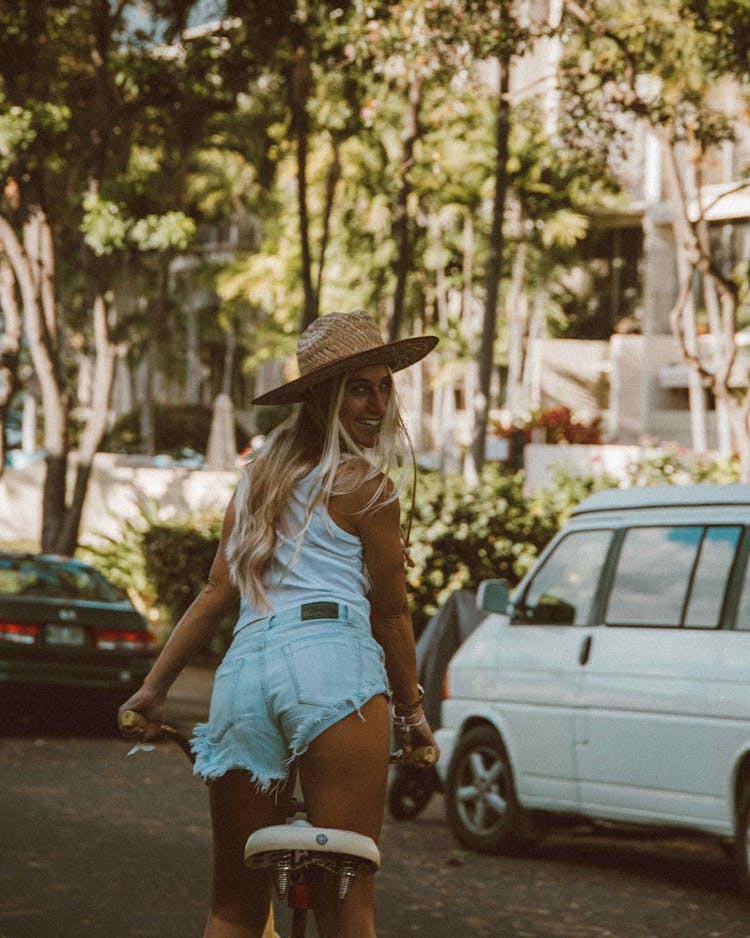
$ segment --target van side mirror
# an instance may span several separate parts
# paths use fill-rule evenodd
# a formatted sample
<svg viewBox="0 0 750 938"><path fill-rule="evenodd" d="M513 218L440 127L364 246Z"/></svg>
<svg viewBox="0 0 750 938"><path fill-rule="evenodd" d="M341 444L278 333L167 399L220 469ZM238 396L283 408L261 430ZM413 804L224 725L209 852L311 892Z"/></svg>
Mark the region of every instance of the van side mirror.
<svg viewBox="0 0 750 938"><path fill-rule="evenodd" d="M509 604L510 594L510 586L507 581L500 579L489 579L481 582L478 589L476 601L477 608L482 609L488 612L494 612L505 613Z"/></svg>

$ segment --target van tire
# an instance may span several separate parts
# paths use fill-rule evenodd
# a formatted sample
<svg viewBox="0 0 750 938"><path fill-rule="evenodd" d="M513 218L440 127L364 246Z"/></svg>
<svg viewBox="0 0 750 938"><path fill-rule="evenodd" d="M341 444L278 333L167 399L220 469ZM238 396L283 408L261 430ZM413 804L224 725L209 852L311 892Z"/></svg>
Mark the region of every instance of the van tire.
<svg viewBox="0 0 750 938"><path fill-rule="evenodd" d="M532 839L523 836L526 825L525 814L517 801L510 762L501 740L496 732L488 726L475 727L463 736L456 747L449 770L446 788L446 810L449 826L459 841L470 849L480 852L511 853L518 852Z"/></svg>
<svg viewBox="0 0 750 938"><path fill-rule="evenodd" d="M738 814L737 828L734 849L736 871L740 888L746 896L750 896L750 782L745 781L739 802L740 807Z"/></svg>

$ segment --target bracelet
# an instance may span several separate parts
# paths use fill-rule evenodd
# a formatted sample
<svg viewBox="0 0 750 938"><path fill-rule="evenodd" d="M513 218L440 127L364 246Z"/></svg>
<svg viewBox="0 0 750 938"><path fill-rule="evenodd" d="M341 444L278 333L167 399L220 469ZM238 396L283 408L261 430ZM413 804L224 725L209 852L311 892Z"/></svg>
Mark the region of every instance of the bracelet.
<svg viewBox="0 0 750 938"><path fill-rule="evenodd" d="M399 713L408 716L413 714L422 704L425 694L423 686L418 683L417 686L418 696L416 701L409 703L405 703L393 700L393 710L394 714Z"/></svg>
<svg viewBox="0 0 750 938"><path fill-rule="evenodd" d="M407 731L426 723L426 718L423 713L421 718L414 722L407 722L409 718L407 717L402 717L394 713L393 718L394 728L400 731Z"/></svg>

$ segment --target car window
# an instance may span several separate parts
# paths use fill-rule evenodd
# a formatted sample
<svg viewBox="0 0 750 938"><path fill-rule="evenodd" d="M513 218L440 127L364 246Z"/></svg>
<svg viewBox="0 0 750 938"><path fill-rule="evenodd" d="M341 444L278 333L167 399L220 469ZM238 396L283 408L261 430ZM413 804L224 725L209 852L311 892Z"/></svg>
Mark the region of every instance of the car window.
<svg viewBox="0 0 750 938"><path fill-rule="evenodd" d="M716 526L707 529L702 540L697 564L693 577L690 593L690 597L684 620L684 625L690 627L718 628L721 623L721 617L726 589L741 531L740 526Z"/></svg>
<svg viewBox="0 0 750 938"><path fill-rule="evenodd" d="M1 557L0 562L0 595L56 599L83 600L99 602L122 602L125 598L120 591L96 570L77 561L55 561L30 557Z"/></svg>
<svg viewBox="0 0 750 938"><path fill-rule="evenodd" d="M654 526L630 529L626 532L617 563L605 619L607 624L641 626L679 627L684 624L695 627L718 627L727 583L740 534L740 527L720 526L706 528L699 526Z"/></svg>
<svg viewBox="0 0 750 938"><path fill-rule="evenodd" d="M750 630L750 556L745 571L735 622L735 629L740 630Z"/></svg>
<svg viewBox="0 0 750 938"><path fill-rule="evenodd" d="M588 622L592 605L612 535L612 531L600 529L570 533L560 541L535 574L513 614L512 621L516 623L535 624L561 624L582 625Z"/></svg>

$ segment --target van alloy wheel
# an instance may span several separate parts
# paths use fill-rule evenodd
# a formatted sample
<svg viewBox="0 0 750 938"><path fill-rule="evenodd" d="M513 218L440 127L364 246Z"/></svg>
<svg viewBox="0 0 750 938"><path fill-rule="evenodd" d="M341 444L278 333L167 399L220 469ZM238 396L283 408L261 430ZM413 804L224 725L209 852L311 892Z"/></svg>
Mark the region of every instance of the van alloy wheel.
<svg viewBox="0 0 750 938"><path fill-rule="evenodd" d="M446 793L446 812L451 829L461 842L472 849L484 852L511 852L524 844L520 829L524 823L524 814L516 799L510 762L500 739L491 727L477 727L466 734L458 744L449 771Z"/></svg>

